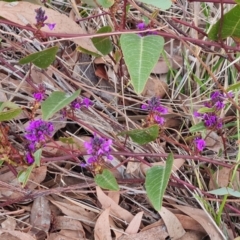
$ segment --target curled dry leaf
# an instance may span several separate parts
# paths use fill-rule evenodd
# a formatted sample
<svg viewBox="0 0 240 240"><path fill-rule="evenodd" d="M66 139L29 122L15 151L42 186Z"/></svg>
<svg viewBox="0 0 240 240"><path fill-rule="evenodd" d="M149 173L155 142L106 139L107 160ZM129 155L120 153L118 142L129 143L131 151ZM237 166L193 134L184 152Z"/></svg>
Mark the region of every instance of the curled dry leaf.
<svg viewBox="0 0 240 240"><path fill-rule="evenodd" d="M137 233L138 234L124 235L117 240L131 240L135 239L140 240L144 240L148 239L155 240L166 240L168 236L168 234L165 227L160 226L158 227L154 227L145 231Z"/></svg>
<svg viewBox="0 0 240 240"><path fill-rule="evenodd" d="M64 230L62 229L68 230L81 231L83 236L85 235L83 227L80 221L63 216L56 216L54 220L54 230Z"/></svg>
<svg viewBox="0 0 240 240"><path fill-rule="evenodd" d="M217 226L213 224L212 220L203 210L194 208L192 207L177 205L171 205L178 209L182 211L184 213L188 215L194 219L202 226L209 236L211 240L222 240L224 239L222 235L221 236L221 232L218 228L217 230Z"/></svg>
<svg viewBox="0 0 240 240"><path fill-rule="evenodd" d="M177 69L181 67L183 64L183 58L179 56L176 55L171 58L173 59L168 59L169 62L168 63L163 59L159 59L159 60L152 71L152 73L159 74L164 74L168 72L169 70L169 66L173 69Z"/></svg>
<svg viewBox="0 0 240 240"><path fill-rule="evenodd" d="M59 208L62 212L68 216L84 222L85 224L93 226L96 218L96 214L92 212L88 211L82 207L81 207L70 202L66 202L68 203L57 201L51 200L52 203Z"/></svg>
<svg viewBox="0 0 240 240"><path fill-rule="evenodd" d="M232 173L232 169L224 167L220 168L222 169L217 169L217 170L212 176L210 179L209 184L209 190L215 190L213 189L224 187L228 187L230 179L231 179ZM235 179L232 184L233 184L233 188L238 189L239 183L239 172L236 172Z"/></svg>
<svg viewBox="0 0 240 240"><path fill-rule="evenodd" d="M206 234L200 232L192 231L188 231L190 232L186 232L183 237L182 237L177 240L200 240L204 239L204 238Z"/></svg>
<svg viewBox="0 0 240 240"><path fill-rule="evenodd" d="M36 238L31 236L31 235L28 234L23 232L17 231L1 230L0 231L0 239L2 239L1 236L2 234L6 233L10 234L15 237L16 237L20 240L36 240Z"/></svg>
<svg viewBox="0 0 240 240"><path fill-rule="evenodd" d="M97 240L103 240L101 239L108 240L112 240L111 235L109 219L109 216L110 208L108 208L104 210L99 217L96 222L94 230L94 239Z"/></svg>
<svg viewBox="0 0 240 240"><path fill-rule="evenodd" d="M111 191L108 193L108 197L110 197L117 205L119 202L120 196L120 192L118 191Z"/></svg>
<svg viewBox="0 0 240 240"><path fill-rule="evenodd" d="M2 228L5 230L9 230L13 231L15 229L16 225L16 220L12 217L7 217L7 219L1 223Z"/></svg>
<svg viewBox="0 0 240 240"><path fill-rule="evenodd" d="M125 231L125 233L130 234L136 234L138 231L140 227L142 219L143 213L144 212L140 212L136 214L130 223Z"/></svg>
<svg viewBox="0 0 240 240"><path fill-rule="evenodd" d="M178 219L174 214L164 207L162 207L160 211L158 211L162 218L167 228L168 233L170 237L172 240L176 240L180 238L186 233L181 223Z"/></svg>
<svg viewBox="0 0 240 240"><path fill-rule="evenodd" d="M133 218L133 215L129 212L121 207L117 204L101 190L101 188L97 186L96 189L97 193L97 197L102 206L103 209L108 209L106 208L110 207L110 211L112 215L114 215L119 218L124 220L129 223Z"/></svg>
<svg viewBox="0 0 240 240"><path fill-rule="evenodd" d="M30 224L38 230L42 230L47 233L50 227L51 221L51 212L49 204L49 201L44 197L39 197L35 199L32 206L30 217ZM37 232L35 231L34 231L35 233Z"/></svg>
<svg viewBox="0 0 240 240"><path fill-rule="evenodd" d="M172 170L174 173L181 168L181 167L185 162L185 160L181 158L177 159L174 159L173 166ZM143 164L141 163L140 167L143 174L146 175L147 170L151 168L145 164ZM157 163L152 163L152 166L165 166L165 162L155 162Z"/></svg>
<svg viewBox="0 0 240 240"><path fill-rule="evenodd" d="M7 3L1 1L0 4L1 13L1 17L5 18L11 21L21 25L25 26L29 24L34 27L34 25L36 22L35 17L36 15L35 10L39 8L40 6L24 1L20 2L15 2ZM87 32L83 29L74 21L65 15L51 9L42 6L42 8L45 12L47 17L48 17L47 22L50 23L56 23L56 25L52 31L45 25L41 30L45 32L57 33L68 34L87 34ZM70 39L75 43L88 50L94 52L98 52L92 43L91 38L84 38L80 39Z"/></svg>
<svg viewBox="0 0 240 240"><path fill-rule="evenodd" d="M59 231L61 232L55 233L51 233L49 237L45 240L89 240L82 236L82 235L81 231L64 230Z"/></svg>
<svg viewBox="0 0 240 240"><path fill-rule="evenodd" d="M207 131L206 134L207 135L206 142L206 147L211 150L217 152L219 152L222 148L222 150L224 149L221 137L215 132L213 131Z"/></svg>
<svg viewBox="0 0 240 240"><path fill-rule="evenodd" d="M162 81L156 77L152 76L148 78L148 80L142 93L142 96L149 98L154 96L156 97L163 98L168 92L168 86L166 82Z"/></svg>

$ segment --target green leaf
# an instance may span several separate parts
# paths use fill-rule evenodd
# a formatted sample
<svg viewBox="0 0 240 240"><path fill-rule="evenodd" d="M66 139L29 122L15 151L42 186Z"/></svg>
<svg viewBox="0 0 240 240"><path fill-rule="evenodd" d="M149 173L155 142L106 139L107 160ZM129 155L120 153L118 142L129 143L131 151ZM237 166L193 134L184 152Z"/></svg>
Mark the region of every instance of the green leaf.
<svg viewBox="0 0 240 240"><path fill-rule="evenodd" d="M82 53L88 54L95 57L101 57L101 55L97 53L93 52L81 47L82 46L79 46L75 49L79 52L83 52Z"/></svg>
<svg viewBox="0 0 240 240"><path fill-rule="evenodd" d="M22 111L22 109L20 108L16 108L18 109L12 109L2 112L0 112L0 122L3 121L8 121L13 119L19 115Z"/></svg>
<svg viewBox="0 0 240 240"><path fill-rule="evenodd" d="M217 189L210 191L208 191L208 193L221 196L222 195L230 195L238 198L240 197L240 193L239 191L235 191L234 189L223 187L224 188Z"/></svg>
<svg viewBox="0 0 240 240"><path fill-rule="evenodd" d="M228 92L231 91L236 90L240 88L240 82L236 82L238 83L235 83L229 86L226 91Z"/></svg>
<svg viewBox="0 0 240 240"><path fill-rule="evenodd" d="M58 47L52 47L47 49L46 49L42 51L28 55L28 56L21 59L20 58L19 64L23 64L32 63L38 67L42 69L46 68L51 65L54 60L55 60L56 54L58 50Z"/></svg>
<svg viewBox="0 0 240 240"><path fill-rule="evenodd" d="M103 55L107 55L109 53L113 50L113 47L112 42L109 36L104 36L102 37L96 37L92 38L92 41L97 50L103 54ZM108 33L112 31L111 27L109 26L105 26L101 28L96 32L99 33Z"/></svg>
<svg viewBox="0 0 240 240"><path fill-rule="evenodd" d="M192 132L196 132L201 131L206 129L206 128L203 122L201 122L197 124L191 127L190 127L189 131Z"/></svg>
<svg viewBox="0 0 240 240"><path fill-rule="evenodd" d="M121 47L123 52L123 54L131 79L132 84L136 93L140 94L143 90L152 70L156 64L158 60L163 49L164 43L164 39L159 36L153 35L142 37L135 34L122 34L120 38Z"/></svg>
<svg viewBox="0 0 240 240"><path fill-rule="evenodd" d="M80 89L78 90L70 96L69 97L66 93L58 91L54 92L42 103L41 108L42 108L43 120L47 120L60 110L65 107L78 97L80 93Z"/></svg>
<svg viewBox="0 0 240 240"><path fill-rule="evenodd" d="M42 149L38 149L33 155L34 159L34 164L39 167L40 167L41 161Z"/></svg>
<svg viewBox="0 0 240 240"><path fill-rule="evenodd" d="M198 113L206 113L208 112L212 112L216 111L212 108L203 107L204 108L200 108L198 111Z"/></svg>
<svg viewBox="0 0 240 240"><path fill-rule="evenodd" d="M155 210L159 211L161 209L163 197L165 191L170 177L173 163L173 155L171 152L168 156L165 167L161 166L156 166L152 167L147 171L146 176L146 180L145 184L147 195Z"/></svg>
<svg viewBox="0 0 240 240"><path fill-rule="evenodd" d="M59 140L64 143L67 144L75 144L75 142L73 138L71 137L60 137Z"/></svg>
<svg viewBox="0 0 240 240"><path fill-rule="evenodd" d="M97 0L98 4L102 6L103 8L107 8L111 7L114 3L114 0Z"/></svg>
<svg viewBox="0 0 240 240"><path fill-rule="evenodd" d="M163 10L165 10L171 7L172 1L170 0L138 0L141 2L148 4L150 4Z"/></svg>
<svg viewBox="0 0 240 240"><path fill-rule="evenodd" d="M119 187L117 182L114 176L110 170L106 169L104 169L102 174L97 174L94 178L96 184L102 188L110 190L117 191L119 190Z"/></svg>
<svg viewBox="0 0 240 240"><path fill-rule="evenodd" d="M233 0L239 5L240 5L240 0Z"/></svg>
<svg viewBox="0 0 240 240"><path fill-rule="evenodd" d="M18 105L12 102L8 101L4 102L1 102L0 105L0 113L3 109L8 108L13 109L17 109L20 107Z"/></svg>
<svg viewBox="0 0 240 240"><path fill-rule="evenodd" d="M17 177L19 182L22 183L23 188L26 184L29 178L34 167L34 165L30 165L32 166L29 166L26 170L20 171Z"/></svg>
<svg viewBox="0 0 240 240"><path fill-rule="evenodd" d="M240 36L240 17L239 19L240 13L240 6L238 5L237 5L225 14L224 13L224 18L222 24L222 30L220 35L219 33L220 20L215 24L213 26L210 31L208 35L209 38L216 41L217 39L218 41L221 35L222 40L223 39L225 39L228 37L234 37L239 38Z"/></svg>
<svg viewBox="0 0 240 240"><path fill-rule="evenodd" d="M133 141L141 145L146 144L150 142L155 140L158 137L159 133L159 126L157 125L153 125L147 128L141 129L136 129L128 131L124 131L118 134L119 135L123 136L124 135L130 136Z"/></svg>

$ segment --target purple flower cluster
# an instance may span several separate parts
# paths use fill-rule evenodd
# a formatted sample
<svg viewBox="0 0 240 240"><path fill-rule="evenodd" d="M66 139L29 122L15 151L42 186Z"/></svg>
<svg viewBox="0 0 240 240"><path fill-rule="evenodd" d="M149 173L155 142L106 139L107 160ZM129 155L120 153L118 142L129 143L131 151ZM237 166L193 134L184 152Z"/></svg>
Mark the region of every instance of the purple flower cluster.
<svg viewBox="0 0 240 240"><path fill-rule="evenodd" d="M49 122L44 121L41 119L37 119L39 120L32 120L28 126L26 128L26 132L25 137L28 141L27 149L28 151L26 155L27 162L30 164L33 163L34 159L33 158L32 153L36 151L38 147L45 143L47 139L47 137L51 136L54 130L53 124Z"/></svg>
<svg viewBox="0 0 240 240"><path fill-rule="evenodd" d="M41 7L35 10L36 14L35 20L36 18L36 24L35 26L39 29L40 29L46 25L51 30L53 30L56 24L54 23L45 23L45 21L46 21L48 17L46 15L45 17L45 12Z"/></svg>
<svg viewBox="0 0 240 240"><path fill-rule="evenodd" d="M142 30L149 29L150 28L148 24L147 26L144 22L141 22L136 25L136 26L138 30ZM155 31L148 31L145 33L140 33L139 36L153 35L157 35L157 32Z"/></svg>
<svg viewBox="0 0 240 240"><path fill-rule="evenodd" d="M78 109L82 108L80 107L85 107L87 108L93 105L93 103L89 98L85 98L81 100L79 99L75 99L72 103L71 101L70 107L75 110Z"/></svg>
<svg viewBox="0 0 240 240"><path fill-rule="evenodd" d="M38 102L42 102L45 98L45 93L46 89L44 85L42 84L40 84L38 88L38 91L34 93L33 92L33 96L37 103Z"/></svg>
<svg viewBox="0 0 240 240"><path fill-rule="evenodd" d="M159 98L157 97L153 97L146 103L148 104L144 104L140 107L144 110L149 111L150 121L151 123L152 121L162 126L164 124L165 120L162 116L163 115L167 113L168 113L168 109L162 106Z"/></svg>
<svg viewBox="0 0 240 240"><path fill-rule="evenodd" d="M110 139L106 139L99 137L95 136L97 135L95 133L94 136L91 140L90 142L84 142L84 147L86 148L87 152L87 153L91 155L88 159L87 161L87 165L90 165L97 162L102 162L100 161L104 159L105 156L108 160L112 160L113 158L110 154L110 149L112 144L112 140Z"/></svg>
<svg viewBox="0 0 240 240"><path fill-rule="evenodd" d="M206 144L205 140L199 137L196 137L194 140L195 145L198 150L199 151L203 151L204 147L205 149Z"/></svg>
<svg viewBox="0 0 240 240"><path fill-rule="evenodd" d="M204 106L210 109L210 111L208 112L203 113L195 112L194 115L195 117L200 118L201 118L204 123L205 126L210 129L221 129L223 125L223 121L219 116L219 111L224 108L225 104L224 105L224 100L228 97L232 97L232 93L228 93L228 96L226 96L220 92L219 91L215 91L211 93L209 101L204 103Z"/></svg>

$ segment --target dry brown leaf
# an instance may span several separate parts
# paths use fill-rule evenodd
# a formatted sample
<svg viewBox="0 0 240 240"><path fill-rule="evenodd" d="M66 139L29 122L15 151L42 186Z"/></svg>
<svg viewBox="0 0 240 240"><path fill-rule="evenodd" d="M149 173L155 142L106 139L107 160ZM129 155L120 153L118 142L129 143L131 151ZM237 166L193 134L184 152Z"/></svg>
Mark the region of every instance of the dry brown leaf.
<svg viewBox="0 0 240 240"><path fill-rule="evenodd" d="M180 214L175 214L175 215L181 223L184 229L187 230L192 230L200 232L206 233L206 231L204 229L197 221L190 217L186 215Z"/></svg>
<svg viewBox="0 0 240 240"><path fill-rule="evenodd" d="M158 226L160 227L155 227L145 231L137 233L138 234L124 235L117 240L166 240L167 236L168 238L168 233L166 232L166 228L164 227Z"/></svg>
<svg viewBox="0 0 240 240"><path fill-rule="evenodd" d="M46 178L47 168L46 166L41 166L36 168L32 171L32 172L29 178L29 180L27 184L26 185L28 189L32 190L34 189Z"/></svg>
<svg viewBox="0 0 240 240"><path fill-rule="evenodd" d="M140 212L136 214L130 223L125 231L125 233L130 234L136 234L138 231L140 227L142 219L143 213L144 212Z"/></svg>
<svg viewBox="0 0 240 240"><path fill-rule="evenodd" d="M83 236L85 235L84 230L80 221L63 216L56 216L54 220L54 230L65 230L63 229L70 230L81 231Z"/></svg>
<svg viewBox="0 0 240 240"><path fill-rule="evenodd" d="M179 240L200 240L204 239L204 236L207 235L201 232L191 231L187 232L186 232L184 236L178 239Z"/></svg>
<svg viewBox="0 0 240 240"><path fill-rule="evenodd" d="M75 218L79 220L84 222L86 224L94 225L95 220L96 218L96 214L92 212L88 211L82 207L81 207L70 202L68 202L68 203L51 200L50 200L53 204L59 208L63 213L70 217Z"/></svg>
<svg viewBox="0 0 240 240"><path fill-rule="evenodd" d="M108 193L108 197L110 197L117 205L119 202L120 196L120 192L118 191L111 191Z"/></svg>
<svg viewBox="0 0 240 240"><path fill-rule="evenodd" d="M217 188L226 187L228 187L230 179L232 175L232 169L224 167L221 167L223 168L217 170L212 176L210 179L209 184L209 190L213 190ZM236 172L236 176L234 181L233 182L233 188L238 189L239 183L239 172Z"/></svg>
<svg viewBox="0 0 240 240"><path fill-rule="evenodd" d="M35 10L39 8L39 6L28 2L17 2L7 3L1 1L0 4L1 13L1 17L5 18L11 21L19 24L25 26L29 24L34 27L34 25L36 22L35 16L36 16ZM46 7L42 6L42 9L45 11L48 18L47 21L49 23L56 23L55 29L51 30L46 26L41 29L43 32L47 32L67 34L86 34L86 31L80 27L77 23L65 15ZM72 41L84 48L90 51L94 52L98 52L92 43L90 38L72 39Z"/></svg>
<svg viewBox="0 0 240 240"><path fill-rule="evenodd" d="M180 158L178 159L174 159L173 166L172 170L174 173L181 168L181 166L185 163L185 159ZM144 175L146 175L147 170L151 168L145 164L142 164L141 162L140 166L141 170ZM156 163L152 163L152 166L165 166L165 162L154 162Z"/></svg>
<svg viewBox="0 0 240 240"><path fill-rule="evenodd" d="M169 64L172 69L176 69L181 68L179 67L183 65L183 58L179 56L176 55L171 58L173 59L168 59L169 61L169 63L165 63L167 62L163 59L159 59L159 60L152 71L152 73L159 74L164 74L168 72L169 70Z"/></svg>
<svg viewBox="0 0 240 240"><path fill-rule="evenodd" d="M110 223L111 229L114 233L116 238L117 239L124 234L124 230L118 227L117 227L112 218L113 217L109 217L109 221Z"/></svg>
<svg viewBox="0 0 240 240"><path fill-rule="evenodd" d="M149 77L149 78L142 93L142 96L149 98L154 96L156 97L163 98L166 94L168 91L168 86L166 82L162 81L156 77L152 76L153 77Z"/></svg>
<svg viewBox="0 0 240 240"><path fill-rule="evenodd" d="M176 240L183 236L186 233L182 225L178 219L174 214L164 207L162 206L161 210L157 212L161 215L161 216L167 228L168 232L169 235L172 240Z"/></svg>
<svg viewBox="0 0 240 240"><path fill-rule="evenodd" d="M51 212L49 204L49 201L44 197L39 197L35 199L32 206L30 217L30 222L32 226L37 228L38 230L42 230L47 233L50 227L51 221Z"/></svg>
<svg viewBox="0 0 240 240"><path fill-rule="evenodd" d="M209 131L206 132L207 136L206 141L206 146L207 148L212 150L213 151L218 152L222 149L224 148L223 145L221 137L215 132L207 130Z"/></svg>
<svg viewBox="0 0 240 240"><path fill-rule="evenodd" d="M8 230L13 231L15 229L16 225L16 220L12 217L7 217L7 219L1 223L1 225L4 230Z"/></svg>
<svg viewBox="0 0 240 240"><path fill-rule="evenodd" d="M148 230L152 228L159 227L164 227L165 225L162 219L159 220L151 224L146 226L142 229L141 228L141 232L144 231Z"/></svg>
<svg viewBox="0 0 240 240"><path fill-rule="evenodd" d="M97 240L112 240L110 228L109 217L110 208L108 208L104 210L99 217L96 222L94 230L94 239Z"/></svg>
<svg viewBox="0 0 240 240"><path fill-rule="evenodd" d="M81 235L81 231L64 230L62 230L58 233L51 233L49 237L45 240L89 240L87 239Z"/></svg>
<svg viewBox="0 0 240 240"><path fill-rule="evenodd" d="M0 230L0 239L2 239L1 235L5 233L8 233L15 237L16 237L21 240L35 240L37 239L28 234L23 232L17 231L16 231Z"/></svg>
<svg viewBox="0 0 240 240"><path fill-rule="evenodd" d="M122 208L117 204L101 190L101 188L97 186L96 188L97 196L98 199L101 204L103 209L108 209L106 208L110 207L110 210L111 214L116 216L119 218L124 220L128 223L133 219L133 215L129 212L126 210Z"/></svg>
<svg viewBox="0 0 240 240"><path fill-rule="evenodd" d="M220 233L218 232L216 228L213 224L211 220L203 210L194 208L192 207L177 205L171 205L178 209L182 211L184 213L188 215L197 221L204 229L212 240L220 240L224 239Z"/></svg>

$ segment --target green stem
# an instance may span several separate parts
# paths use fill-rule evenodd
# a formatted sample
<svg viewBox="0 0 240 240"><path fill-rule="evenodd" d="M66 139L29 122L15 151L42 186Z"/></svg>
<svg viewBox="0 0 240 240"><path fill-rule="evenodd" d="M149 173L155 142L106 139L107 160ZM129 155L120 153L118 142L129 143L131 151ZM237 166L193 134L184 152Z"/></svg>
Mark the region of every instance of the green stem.
<svg viewBox="0 0 240 240"><path fill-rule="evenodd" d="M216 224L219 226L221 222L221 219L222 213L224 209L228 196L227 194L225 195L224 196L224 197L219 209L219 210L217 214L216 220Z"/></svg>

